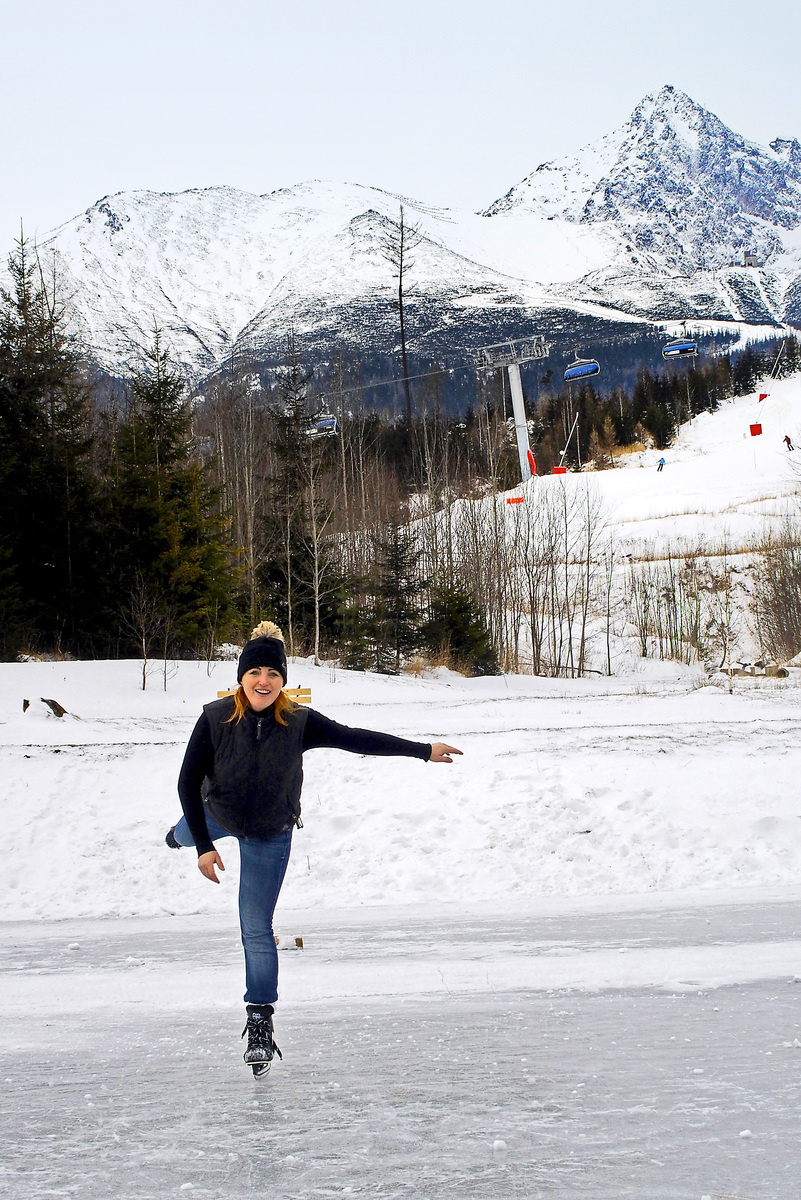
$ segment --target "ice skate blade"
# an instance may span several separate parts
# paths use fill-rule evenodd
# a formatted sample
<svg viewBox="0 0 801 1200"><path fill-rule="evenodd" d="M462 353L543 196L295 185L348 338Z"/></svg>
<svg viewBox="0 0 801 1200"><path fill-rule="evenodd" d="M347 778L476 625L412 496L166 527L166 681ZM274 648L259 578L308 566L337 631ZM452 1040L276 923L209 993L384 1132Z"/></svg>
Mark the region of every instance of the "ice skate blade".
<svg viewBox="0 0 801 1200"><path fill-rule="evenodd" d="M268 1074L272 1065L270 1061L247 1064L251 1066L254 1079L262 1078Z"/></svg>

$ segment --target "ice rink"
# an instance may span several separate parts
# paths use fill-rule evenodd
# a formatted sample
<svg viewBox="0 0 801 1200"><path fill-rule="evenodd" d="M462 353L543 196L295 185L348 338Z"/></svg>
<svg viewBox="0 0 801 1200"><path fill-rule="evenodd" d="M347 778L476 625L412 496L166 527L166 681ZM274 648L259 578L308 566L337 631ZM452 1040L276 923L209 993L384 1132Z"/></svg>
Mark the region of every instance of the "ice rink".
<svg viewBox="0 0 801 1200"><path fill-rule="evenodd" d="M3 1190L16 1200L62 1196L90 1200L156 1200L185 1194L228 1200L355 1196L477 1200L576 1196L602 1200L795 1200L801 1192L798 1113L801 1102L801 952L797 898L741 897L738 901L666 907L664 900L551 903L544 911L511 917L383 910L283 916L282 927L304 938L304 949L281 954L282 992L275 1033L284 1056L265 1080L254 1081L241 1059L240 948L230 925L204 916L2 925Z"/></svg>

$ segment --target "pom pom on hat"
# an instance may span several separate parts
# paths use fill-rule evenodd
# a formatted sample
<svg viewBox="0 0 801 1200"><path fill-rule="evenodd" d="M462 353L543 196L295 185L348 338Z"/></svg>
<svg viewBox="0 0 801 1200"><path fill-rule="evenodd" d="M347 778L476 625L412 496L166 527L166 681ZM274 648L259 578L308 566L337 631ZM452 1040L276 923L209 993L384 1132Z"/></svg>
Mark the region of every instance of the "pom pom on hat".
<svg viewBox="0 0 801 1200"><path fill-rule="evenodd" d="M253 629L250 640L246 644L239 659L237 671L237 682L241 683L243 675L252 668L267 667L277 670L282 676L285 685L287 681L287 664L285 648L282 632L272 621L262 621Z"/></svg>
<svg viewBox="0 0 801 1200"><path fill-rule="evenodd" d="M253 629L250 635L251 640L256 639L261 637L276 638L283 642L284 640L282 632L276 624L270 621L263 620Z"/></svg>

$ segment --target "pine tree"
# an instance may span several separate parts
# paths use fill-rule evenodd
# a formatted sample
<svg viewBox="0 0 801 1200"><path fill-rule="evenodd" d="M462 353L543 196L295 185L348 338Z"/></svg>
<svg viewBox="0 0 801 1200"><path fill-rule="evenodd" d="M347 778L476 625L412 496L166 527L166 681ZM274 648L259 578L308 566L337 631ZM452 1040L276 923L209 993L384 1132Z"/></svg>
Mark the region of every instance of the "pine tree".
<svg viewBox="0 0 801 1200"><path fill-rule="evenodd" d="M68 316L55 270L47 277L36 250L22 235L8 261L13 288L0 290L0 606L5 615L0 652L7 657L19 651L25 639L48 649L80 649L93 625L97 535L94 526L94 487L88 461L91 445L89 392L82 373L79 349L68 333Z"/></svg>
<svg viewBox="0 0 801 1200"><path fill-rule="evenodd" d="M339 590L339 602L335 632L338 655L343 666L349 670L366 671L375 665L375 648L380 639L376 629L375 608L366 580L352 577L342 579Z"/></svg>
<svg viewBox="0 0 801 1200"><path fill-rule="evenodd" d="M420 640L421 608L420 598L429 583L420 577L419 568L422 555L413 532L396 522L387 524L383 533L374 538L378 569L378 582L375 589L374 648L376 671L399 675L403 660L418 647Z"/></svg>
<svg viewBox="0 0 801 1200"><path fill-rule="evenodd" d="M203 465L196 453L191 432L192 417L183 377L174 367L157 329L143 365L130 379L130 403L110 442L108 513L111 526L109 575L114 579L116 604L129 640L140 647L142 622L130 614L148 611L150 633L177 654L195 650L205 641L209 624L223 628L233 612L231 598L235 589L219 519L214 514L215 491L206 481ZM132 622L137 636L131 637Z"/></svg>
<svg viewBox="0 0 801 1200"><path fill-rule="evenodd" d="M764 365L761 361L761 357L752 346L748 345L741 353L736 356L732 369L732 382L734 394L739 396L748 394L754 390L757 382L764 370Z"/></svg>
<svg viewBox="0 0 801 1200"><path fill-rule="evenodd" d="M429 600L427 619L421 629L423 643L431 657L445 656L456 668L468 671L474 676L495 675L501 673L486 624L479 609L468 593L456 583L447 584L443 583L434 589Z"/></svg>
<svg viewBox="0 0 801 1200"><path fill-rule="evenodd" d="M413 407L409 376L405 314L405 297L404 286L406 273L414 265L409 253L424 239L419 225L410 225L406 220L403 205L400 205L399 220L387 219L385 232L381 245L383 255L394 268L398 283L397 296L405 403L406 432L411 433Z"/></svg>

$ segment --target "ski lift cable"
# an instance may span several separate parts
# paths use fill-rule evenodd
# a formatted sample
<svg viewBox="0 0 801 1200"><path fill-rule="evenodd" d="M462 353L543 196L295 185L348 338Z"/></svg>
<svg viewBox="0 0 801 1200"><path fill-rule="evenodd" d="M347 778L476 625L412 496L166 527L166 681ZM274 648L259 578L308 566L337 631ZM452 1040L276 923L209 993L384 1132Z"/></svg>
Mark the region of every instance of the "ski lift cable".
<svg viewBox="0 0 801 1200"><path fill-rule="evenodd" d="M397 386L403 383L404 378L413 381L429 378L446 372L450 374L470 372L475 372L475 364L440 368L394 379L382 380L367 384L355 385L335 390L329 389L319 394L319 399L323 400L360 393L383 387ZM624 345L633 339L634 335L614 334L604 340L610 345ZM587 372L587 378L600 373L600 366L593 365L593 369ZM488 367L483 370L500 370L500 367ZM580 360L592 364L596 364L596 360ZM498 344L510 345L509 340ZM514 339L511 341L523 341L529 339Z"/></svg>
<svg viewBox="0 0 801 1200"><path fill-rule="evenodd" d="M444 373L441 367L439 369L406 376L395 379L377 381L373 383L352 386L334 390L328 390L319 394L319 398L323 400L372 390L380 387L397 386L403 383L405 378L410 381L423 379ZM444 370L451 374L469 372L473 370L472 366L447 367Z"/></svg>
<svg viewBox="0 0 801 1200"><path fill-rule="evenodd" d="M475 364L468 365L439 368L395 379L378 381L374 383L359 385L338 389L334 392L329 390L320 394L321 400L334 395L338 396L371 390L378 387L397 386L407 379L411 381L423 379L438 375L446 372L451 374L456 373L472 372L476 370ZM497 345L512 348L518 343L527 343L532 341L532 336L513 339L508 339ZM480 368L484 370L498 370L502 369L503 364L495 364Z"/></svg>
<svg viewBox="0 0 801 1200"><path fill-rule="evenodd" d="M451 374L462 373L474 373L476 369L472 363L471 365L447 367L401 377L394 379L382 380L367 384L356 385L334 390L329 389L319 394L318 398L322 401L342 396L371 390L382 387L399 386L406 379L413 381L424 379L445 373ZM482 370L503 370L501 366L488 368Z"/></svg>
<svg viewBox="0 0 801 1200"><path fill-rule="evenodd" d="M786 345L786 339L783 339L768 379L769 384L777 379L777 373L780 361ZM757 412L761 413L765 411L765 403L769 397L770 393L758 393Z"/></svg>

